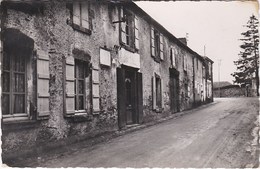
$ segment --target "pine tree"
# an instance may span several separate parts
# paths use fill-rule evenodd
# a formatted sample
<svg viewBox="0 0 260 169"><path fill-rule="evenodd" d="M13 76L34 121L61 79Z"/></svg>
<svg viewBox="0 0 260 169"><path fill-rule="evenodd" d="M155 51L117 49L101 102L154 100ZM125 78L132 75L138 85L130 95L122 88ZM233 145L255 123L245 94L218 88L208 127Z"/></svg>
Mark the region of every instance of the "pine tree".
<svg viewBox="0 0 260 169"><path fill-rule="evenodd" d="M241 50L239 54L239 59L236 61L234 61L234 65L235 64L237 68L237 72L235 72L231 75L235 77L235 79L234 83L240 84L243 85L248 84L252 84L252 80L255 79L257 88L257 96L259 96L259 50L258 48L259 44L259 40L258 25L259 23L257 18L253 15L252 15L249 20L245 26L246 28L247 26L247 31L241 33L242 37L244 38L240 39L242 41L242 45L240 45Z"/></svg>

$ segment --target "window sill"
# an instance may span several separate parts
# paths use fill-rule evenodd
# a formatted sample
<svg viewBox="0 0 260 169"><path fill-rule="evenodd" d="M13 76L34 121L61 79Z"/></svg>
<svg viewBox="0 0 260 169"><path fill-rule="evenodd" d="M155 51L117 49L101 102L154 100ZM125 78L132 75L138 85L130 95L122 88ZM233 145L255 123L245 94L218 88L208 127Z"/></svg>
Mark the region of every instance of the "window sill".
<svg viewBox="0 0 260 169"><path fill-rule="evenodd" d="M164 109L159 107L158 106L155 110L156 113L162 113Z"/></svg>
<svg viewBox="0 0 260 169"><path fill-rule="evenodd" d="M73 116L73 121L75 122L79 122L92 121L93 117L94 116L92 116L87 113L78 113Z"/></svg>
<svg viewBox="0 0 260 169"><path fill-rule="evenodd" d="M68 18L67 23L69 25L75 30L79 31L88 35L91 35L92 31L89 29L83 27L74 23L70 20Z"/></svg>
<svg viewBox="0 0 260 169"><path fill-rule="evenodd" d="M125 49L133 53L137 53L139 51L133 47L127 45L121 42L121 46Z"/></svg>
<svg viewBox="0 0 260 169"><path fill-rule="evenodd" d="M159 56L152 56L155 62L160 63L162 61Z"/></svg>

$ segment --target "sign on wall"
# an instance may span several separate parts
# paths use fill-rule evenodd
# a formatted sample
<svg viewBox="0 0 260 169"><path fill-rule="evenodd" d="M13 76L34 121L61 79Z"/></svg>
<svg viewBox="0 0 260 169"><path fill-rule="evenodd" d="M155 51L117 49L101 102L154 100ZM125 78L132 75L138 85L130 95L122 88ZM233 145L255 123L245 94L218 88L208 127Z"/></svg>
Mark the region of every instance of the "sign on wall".
<svg viewBox="0 0 260 169"><path fill-rule="evenodd" d="M111 55L110 51L105 50L101 48L100 49L100 64L107 66L111 66Z"/></svg>

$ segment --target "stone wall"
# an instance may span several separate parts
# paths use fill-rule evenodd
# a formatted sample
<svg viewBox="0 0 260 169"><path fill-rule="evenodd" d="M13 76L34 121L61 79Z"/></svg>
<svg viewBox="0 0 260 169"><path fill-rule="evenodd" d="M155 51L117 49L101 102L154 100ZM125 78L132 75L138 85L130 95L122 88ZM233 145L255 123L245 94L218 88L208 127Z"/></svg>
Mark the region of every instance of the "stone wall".
<svg viewBox="0 0 260 169"><path fill-rule="evenodd" d="M246 92L245 88L236 87L233 87L229 88L221 88L220 90L220 94L218 89L214 89L213 93L214 97L242 97L246 96Z"/></svg>

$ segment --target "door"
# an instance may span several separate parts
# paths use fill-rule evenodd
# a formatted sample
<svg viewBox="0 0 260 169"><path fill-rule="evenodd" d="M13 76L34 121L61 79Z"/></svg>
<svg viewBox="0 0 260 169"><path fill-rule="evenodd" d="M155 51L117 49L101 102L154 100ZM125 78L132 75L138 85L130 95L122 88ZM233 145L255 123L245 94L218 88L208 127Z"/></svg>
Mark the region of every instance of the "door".
<svg viewBox="0 0 260 169"><path fill-rule="evenodd" d="M170 72L170 93L171 107L171 111L174 112L174 113L179 111L179 74L177 70L173 69L171 69Z"/></svg>
<svg viewBox="0 0 260 169"><path fill-rule="evenodd" d="M135 79L135 72L133 72L126 70L125 75L125 91L126 109L126 124L132 124L136 121L135 118L135 108L136 106L135 101L137 100L136 98L136 94Z"/></svg>
<svg viewBox="0 0 260 169"><path fill-rule="evenodd" d="M118 107L118 118L119 128L123 128L127 125L138 123L142 123L143 119L143 107L142 82L142 74L136 71L138 70L136 69L131 68L124 66L121 68L117 68L117 85Z"/></svg>

